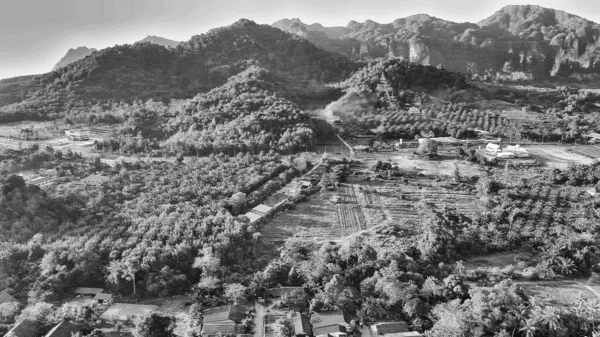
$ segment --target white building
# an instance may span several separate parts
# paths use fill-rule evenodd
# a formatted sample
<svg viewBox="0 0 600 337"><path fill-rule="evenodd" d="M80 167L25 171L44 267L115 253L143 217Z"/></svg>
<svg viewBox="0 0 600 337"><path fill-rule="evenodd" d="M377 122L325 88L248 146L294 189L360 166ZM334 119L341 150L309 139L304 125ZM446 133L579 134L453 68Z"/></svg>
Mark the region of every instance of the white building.
<svg viewBox="0 0 600 337"><path fill-rule="evenodd" d="M488 143L486 146L485 152L486 154L495 155L502 151L499 144Z"/></svg>

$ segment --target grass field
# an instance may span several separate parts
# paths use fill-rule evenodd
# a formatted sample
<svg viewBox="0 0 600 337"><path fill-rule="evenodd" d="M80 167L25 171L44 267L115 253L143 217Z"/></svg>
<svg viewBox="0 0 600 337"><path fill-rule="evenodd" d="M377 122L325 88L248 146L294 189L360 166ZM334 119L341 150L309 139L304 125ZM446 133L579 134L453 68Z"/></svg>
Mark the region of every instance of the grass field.
<svg viewBox="0 0 600 337"><path fill-rule="evenodd" d="M565 169L571 162L582 164L591 164L594 160L590 158L574 152L573 150L582 150L591 146L589 145L579 145L575 146L569 145L533 145L527 147L527 150L536 158L541 161L544 167L551 168Z"/></svg>
<svg viewBox="0 0 600 337"><path fill-rule="evenodd" d="M49 122L31 121L22 121L20 122L16 122L0 124L0 137L18 137L20 134L20 130L23 129L28 128L43 129L51 125Z"/></svg>

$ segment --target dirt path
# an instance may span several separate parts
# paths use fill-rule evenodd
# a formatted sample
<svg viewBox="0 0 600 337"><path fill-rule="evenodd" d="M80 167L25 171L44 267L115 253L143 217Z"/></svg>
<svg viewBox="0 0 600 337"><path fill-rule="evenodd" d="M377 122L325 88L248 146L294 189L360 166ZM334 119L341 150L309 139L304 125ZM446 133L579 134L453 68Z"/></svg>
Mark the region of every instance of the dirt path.
<svg viewBox="0 0 600 337"><path fill-rule="evenodd" d="M263 337L265 336L264 332L265 330L264 319L264 311L265 311L264 307L261 303L257 302L255 302L255 307L254 328L254 336L257 337Z"/></svg>

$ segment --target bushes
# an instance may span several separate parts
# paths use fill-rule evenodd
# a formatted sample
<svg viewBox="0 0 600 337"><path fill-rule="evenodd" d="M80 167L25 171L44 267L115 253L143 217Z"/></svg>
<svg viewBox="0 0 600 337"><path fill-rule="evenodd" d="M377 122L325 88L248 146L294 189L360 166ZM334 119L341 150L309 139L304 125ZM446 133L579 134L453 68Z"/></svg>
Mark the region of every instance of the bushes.
<svg viewBox="0 0 600 337"><path fill-rule="evenodd" d="M0 304L0 323L7 324L13 323L15 319L15 317L19 314L20 310L20 306L18 302L8 302Z"/></svg>

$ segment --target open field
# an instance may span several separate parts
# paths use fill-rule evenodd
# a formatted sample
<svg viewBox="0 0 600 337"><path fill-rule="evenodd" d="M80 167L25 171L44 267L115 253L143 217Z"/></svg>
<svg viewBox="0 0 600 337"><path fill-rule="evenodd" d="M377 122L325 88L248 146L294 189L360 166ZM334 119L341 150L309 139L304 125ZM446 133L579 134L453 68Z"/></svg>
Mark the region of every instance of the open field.
<svg viewBox="0 0 600 337"><path fill-rule="evenodd" d="M533 145L531 146L527 146L527 150L536 158L541 161L543 166L550 168L564 169L572 162L582 164L590 164L594 162L594 160L588 157L581 155L581 154L570 152L574 150L582 151L590 147L590 145Z"/></svg>
<svg viewBox="0 0 600 337"><path fill-rule="evenodd" d="M541 299L545 303L553 305L571 306L574 301L579 298L592 300L597 298L594 294L587 289L582 284L571 281L533 281L531 282L516 282L517 285L523 288L525 295L530 296L535 296Z"/></svg>
<svg viewBox="0 0 600 337"><path fill-rule="evenodd" d="M51 122L35 121L23 121L19 122L15 122L0 124L0 137L20 137L20 130L28 128L43 129L52 125Z"/></svg>

